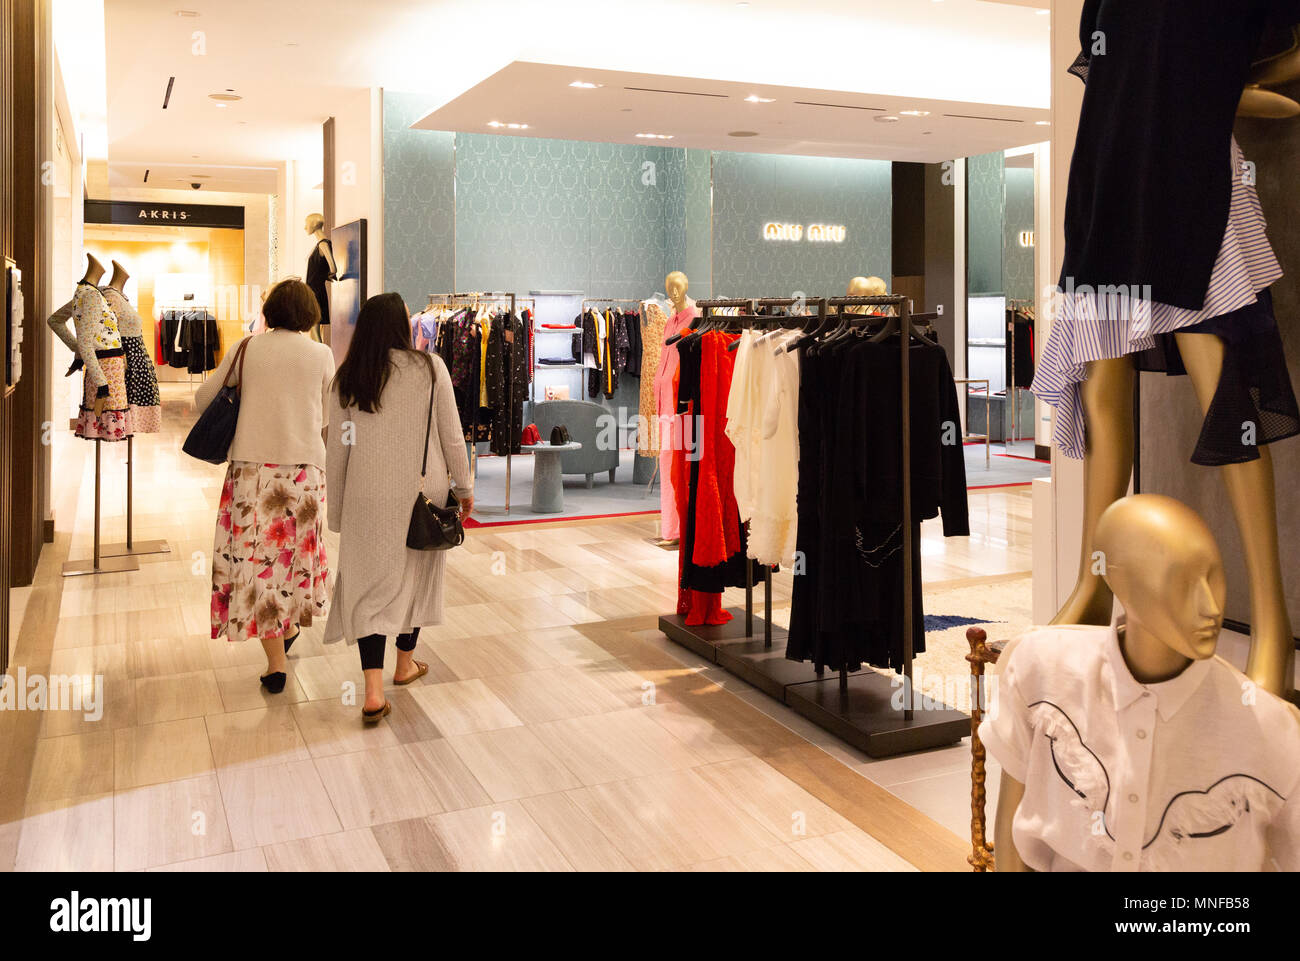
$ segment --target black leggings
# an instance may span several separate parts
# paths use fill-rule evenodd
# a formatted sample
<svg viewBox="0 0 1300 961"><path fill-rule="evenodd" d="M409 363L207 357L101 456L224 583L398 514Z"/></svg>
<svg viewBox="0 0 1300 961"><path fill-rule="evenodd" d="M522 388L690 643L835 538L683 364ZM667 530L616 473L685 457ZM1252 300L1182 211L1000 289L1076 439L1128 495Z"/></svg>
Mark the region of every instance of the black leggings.
<svg viewBox="0 0 1300 961"><path fill-rule="evenodd" d="M362 670L382 669L384 664L386 636L381 634L373 634L358 639L358 646L360 654ZM419 635L420 627L415 627L412 632L398 635L396 641L396 646L400 651L409 652L414 651Z"/></svg>

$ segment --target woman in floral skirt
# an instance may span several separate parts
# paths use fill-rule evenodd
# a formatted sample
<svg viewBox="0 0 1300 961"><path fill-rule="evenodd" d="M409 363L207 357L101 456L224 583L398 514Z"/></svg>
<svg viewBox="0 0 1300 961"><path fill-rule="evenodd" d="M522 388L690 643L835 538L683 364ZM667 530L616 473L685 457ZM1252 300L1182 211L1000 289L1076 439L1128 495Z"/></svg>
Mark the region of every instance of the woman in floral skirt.
<svg viewBox="0 0 1300 961"><path fill-rule="evenodd" d="M260 681L270 693L281 693L287 681L286 656L300 629L325 613L330 584L323 537L325 514L325 402L335 366L330 348L305 336L317 323L319 310L312 292L299 280L285 280L273 287L262 305L267 331L246 338L225 354L221 364L195 395L199 409L211 402L224 382L240 385L241 405L218 510L214 548L211 611L212 636L237 641L259 638L267 656L267 672Z"/></svg>

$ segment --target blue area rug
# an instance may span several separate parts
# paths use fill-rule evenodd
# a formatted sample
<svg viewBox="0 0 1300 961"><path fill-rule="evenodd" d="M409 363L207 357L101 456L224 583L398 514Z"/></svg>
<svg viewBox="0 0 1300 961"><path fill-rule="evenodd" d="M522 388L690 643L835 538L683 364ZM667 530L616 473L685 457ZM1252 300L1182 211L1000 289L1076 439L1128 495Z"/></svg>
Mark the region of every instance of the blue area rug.
<svg viewBox="0 0 1300 961"><path fill-rule="evenodd" d="M925 619L925 631L928 633L946 630L956 627L992 623L1008 623L1002 620L993 620L955 615L938 615L926 614Z"/></svg>

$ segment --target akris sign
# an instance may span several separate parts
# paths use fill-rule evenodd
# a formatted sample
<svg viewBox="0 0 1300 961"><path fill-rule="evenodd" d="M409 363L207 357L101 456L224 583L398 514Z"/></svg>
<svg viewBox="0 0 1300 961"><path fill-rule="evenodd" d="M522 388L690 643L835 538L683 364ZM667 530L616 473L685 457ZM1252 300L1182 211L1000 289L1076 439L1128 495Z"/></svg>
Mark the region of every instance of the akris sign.
<svg viewBox="0 0 1300 961"><path fill-rule="evenodd" d="M145 202L85 200L85 222L92 224L129 225L177 225L193 227L242 229L244 225L244 208L240 206L193 204L176 204Z"/></svg>
<svg viewBox="0 0 1300 961"><path fill-rule="evenodd" d="M811 243L843 243L847 236L847 228L841 225L819 224L805 225L774 222L769 222L763 225L763 239L769 241L799 242L805 239Z"/></svg>

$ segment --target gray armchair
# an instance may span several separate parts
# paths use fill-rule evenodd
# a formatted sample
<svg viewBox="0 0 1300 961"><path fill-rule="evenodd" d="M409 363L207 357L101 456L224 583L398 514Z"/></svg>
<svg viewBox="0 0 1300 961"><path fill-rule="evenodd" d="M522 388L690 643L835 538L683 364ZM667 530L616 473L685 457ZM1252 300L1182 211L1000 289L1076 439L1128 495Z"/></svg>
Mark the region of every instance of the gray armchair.
<svg viewBox="0 0 1300 961"><path fill-rule="evenodd" d="M549 443L552 429L562 424L568 430L571 440L582 444L582 449L560 454L561 474L582 474L586 476L586 486L591 489L595 473L608 471L610 483L615 481L616 470L619 465L618 431L608 426L615 423L615 414L598 403L573 399L537 402L533 409L533 421L538 427L542 443ZM604 440L610 449L602 450L598 444L598 439Z"/></svg>

